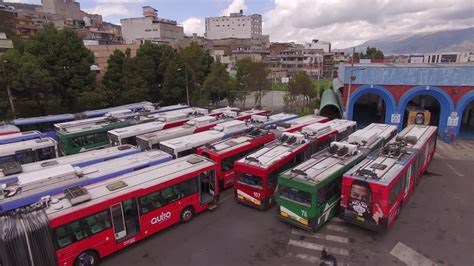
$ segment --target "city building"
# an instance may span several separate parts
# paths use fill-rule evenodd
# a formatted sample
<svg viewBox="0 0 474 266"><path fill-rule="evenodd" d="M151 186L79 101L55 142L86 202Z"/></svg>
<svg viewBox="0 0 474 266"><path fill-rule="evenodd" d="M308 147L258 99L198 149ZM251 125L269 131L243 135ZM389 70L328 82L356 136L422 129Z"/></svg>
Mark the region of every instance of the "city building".
<svg viewBox="0 0 474 266"><path fill-rule="evenodd" d="M0 20L7 23L0 25L0 30L6 32L8 36L10 32L14 33L22 37L26 38L41 29L45 23L52 23L55 27L60 29L65 28L72 28L82 39L89 39L115 41L122 41L120 26L102 21L102 16L97 14L89 14L80 10L80 3L70 0L42 0L43 5L39 5L20 3L6 3L0 4Z"/></svg>
<svg viewBox="0 0 474 266"><path fill-rule="evenodd" d="M126 49L130 49L130 56L135 58L136 53L139 48L139 44L134 44L126 45L122 44L104 45L94 45L89 42L89 45L86 45L86 48L93 52L95 61L93 69L97 74L97 78L100 79L102 78L106 71L108 66L108 60L115 50L119 50L125 53Z"/></svg>
<svg viewBox="0 0 474 266"><path fill-rule="evenodd" d="M251 45L250 49L255 50L261 50L266 48L269 43L269 35L262 35L262 16L258 14L249 15L249 16L244 15L242 10L238 13L232 13L228 16L214 17L207 17L205 21L205 37L210 40L233 39L245 39L250 40Z"/></svg>
<svg viewBox="0 0 474 266"><path fill-rule="evenodd" d="M11 49L13 48L13 44L12 40L8 39L5 33L4 32L0 32L0 54L4 53L6 50Z"/></svg>
<svg viewBox="0 0 474 266"><path fill-rule="evenodd" d="M122 33L123 39L126 44L143 43L146 41L150 41L156 43L164 43L169 44L174 43L178 43L184 40L184 34L183 27L177 24L177 22L172 20L159 18L157 10L149 6L145 6L143 9L143 17L121 19Z"/></svg>
<svg viewBox="0 0 474 266"><path fill-rule="evenodd" d="M252 39L256 39L262 37L262 18L260 14L255 14L247 16L243 15L242 9L239 13L231 13L230 16L212 17L207 17L205 20L205 37L212 40L218 39L231 38Z"/></svg>
<svg viewBox="0 0 474 266"><path fill-rule="evenodd" d="M454 63L450 64L357 64L353 66L351 79L351 67L348 63L340 65L338 75L342 82L335 90L343 93L344 111L350 86L350 93L348 109L348 118L357 121L360 127L372 122L379 122L397 125L400 129L406 125L409 111L420 112L429 111L430 115L429 124L439 126L439 136L448 142L456 138L474 138L474 63L467 63L459 64Z"/></svg>
<svg viewBox="0 0 474 266"><path fill-rule="evenodd" d="M409 63L419 64L422 63L434 63L438 64L443 63L463 63L474 62L474 52L470 52L466 51L467 52L448 52L432 53L412 55L409 56Z"/></svg>
<svg viewBox="0 0 474 266"><path fill-rule="evenodd" d="M320 49L324 51L326 53L330 53L331 51L331 43L329 42L322 41L315 39L310 43L307 43L304 45L305 49Z"/></svg>

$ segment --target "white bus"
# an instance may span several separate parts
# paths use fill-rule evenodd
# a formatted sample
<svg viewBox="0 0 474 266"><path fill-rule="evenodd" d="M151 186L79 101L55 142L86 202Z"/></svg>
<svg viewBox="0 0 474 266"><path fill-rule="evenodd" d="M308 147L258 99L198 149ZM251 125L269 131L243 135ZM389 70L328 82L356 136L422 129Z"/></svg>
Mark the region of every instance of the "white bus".
<svg viewBox="0 0 474 266"><path fill-rule="evenodd" d="M17 167L10 167L4 169L0 167L0 181L7 178L20 173L28 173L64 164L70 164L74 166L82 167L122 157L141 152L141 150L131 145L120 145L122 146L109 147L77 154L50 159L22 165L17 165Z"/></svg>
<svg viewBox="0 0 474 266"><path fill-rule="evenodd" d="M193 117L185 113L170 113L157 118L156 121L147 123L130 126L128 127L115 129L108 131L108 137L111 145L115 146L116 145L129 144L136 145L136 136L169 128L171 128L182 125L186 122Z"/></svg>
<svg viewBox="0 0 474 266"><path fill-rule="evenodd" d="M32 163L33 162L46 160L58 157L57 143L54 139L50 138L43 138L37 139L29 140L18 142L8 144L0 145L0 164L4 163L15 162L22 164Z"/></svg>
<svg viewBox="0 0 474 266"><path fill-rule="evenodd" d="M234 135L248 130L249 128L244 121L233 120L227 122L221 123L217 125L211 130L177 138L172 139L160 142L160 149L172 155L176 158L179 158L196 152L197 148L204 145L209 144L215 141L229 137Z"/></svg>
<svg viewBox="0 0 474 266"><path fill-rule="evenodd" d="M203 116L201 117L193 118L181 126L176 127L136 136L137 145L143 150L147 150L151 149L158 148L160 142L171 139L205 131L210 129L216 125L225 121L217 118L213 116Z"/></svg>

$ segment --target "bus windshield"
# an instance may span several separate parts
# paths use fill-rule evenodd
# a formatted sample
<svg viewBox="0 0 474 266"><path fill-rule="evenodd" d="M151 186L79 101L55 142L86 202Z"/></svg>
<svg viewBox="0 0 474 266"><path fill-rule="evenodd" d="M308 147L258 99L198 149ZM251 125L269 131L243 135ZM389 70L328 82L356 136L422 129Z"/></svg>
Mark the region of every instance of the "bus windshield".
<svg viewBox="0 0 474 266"><path fill-rule="evenodd" d="M293 188L286 186L282 186L281 184L280 189L279 196L284 199L297 204L307 207L311 207L311 194L307 192L302 191L295 188Z"/></svg>
<svg viewBox="0 0 474 266"><path fill-rule="evenodd" d="M244 174L238 178L237 182L241 184L256 188L261 190L262 188L263 190L263 181L261 177L249 174Z"/></svg>

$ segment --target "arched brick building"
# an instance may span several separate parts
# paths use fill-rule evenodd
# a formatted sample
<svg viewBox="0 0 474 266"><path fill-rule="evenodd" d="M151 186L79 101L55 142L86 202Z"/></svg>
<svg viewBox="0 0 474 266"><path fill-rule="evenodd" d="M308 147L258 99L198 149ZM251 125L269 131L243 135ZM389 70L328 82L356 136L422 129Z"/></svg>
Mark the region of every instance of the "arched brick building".
<svg viewBox="0 0 474 266"><path fill-rule="evenodd" d="M352 81L348 113L349 119L369 121L376 119L380 122L395 124L401 129L404 125L407 107L422 107L428 109L432 108L432 123L438 125L440 137L447 141L460 136L474 137L474 64L405 64L401 65L387 64L356 64L352 72ZM345 64L339 66L340 87L334 89L343 93L343 110L345 110L349 86L350 72L351 65Z"/></svg>

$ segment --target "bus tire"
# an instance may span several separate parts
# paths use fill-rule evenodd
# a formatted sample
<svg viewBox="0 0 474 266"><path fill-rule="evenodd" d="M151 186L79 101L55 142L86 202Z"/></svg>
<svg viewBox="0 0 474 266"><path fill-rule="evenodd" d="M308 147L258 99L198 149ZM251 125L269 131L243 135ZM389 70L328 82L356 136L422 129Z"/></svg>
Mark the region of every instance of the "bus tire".
<svg viewBox="0 0 474 266"><path fill-rule="evenodd" d="M83 265L80 260L80 256L84 254L88 255L92 257L92 265L94 266L99 265L99 257L97 252L93 250L88 250L80 253L77 257L74 263L75 266L81 266Z"/></svg>
<svg viewBox="0 0 474 266"><path fill-rule="evenodd" d="M180 216L181 223L186 223L192 220L192 219L194 215L194 208L191 206L187 206L182 212Z"/></svg>

